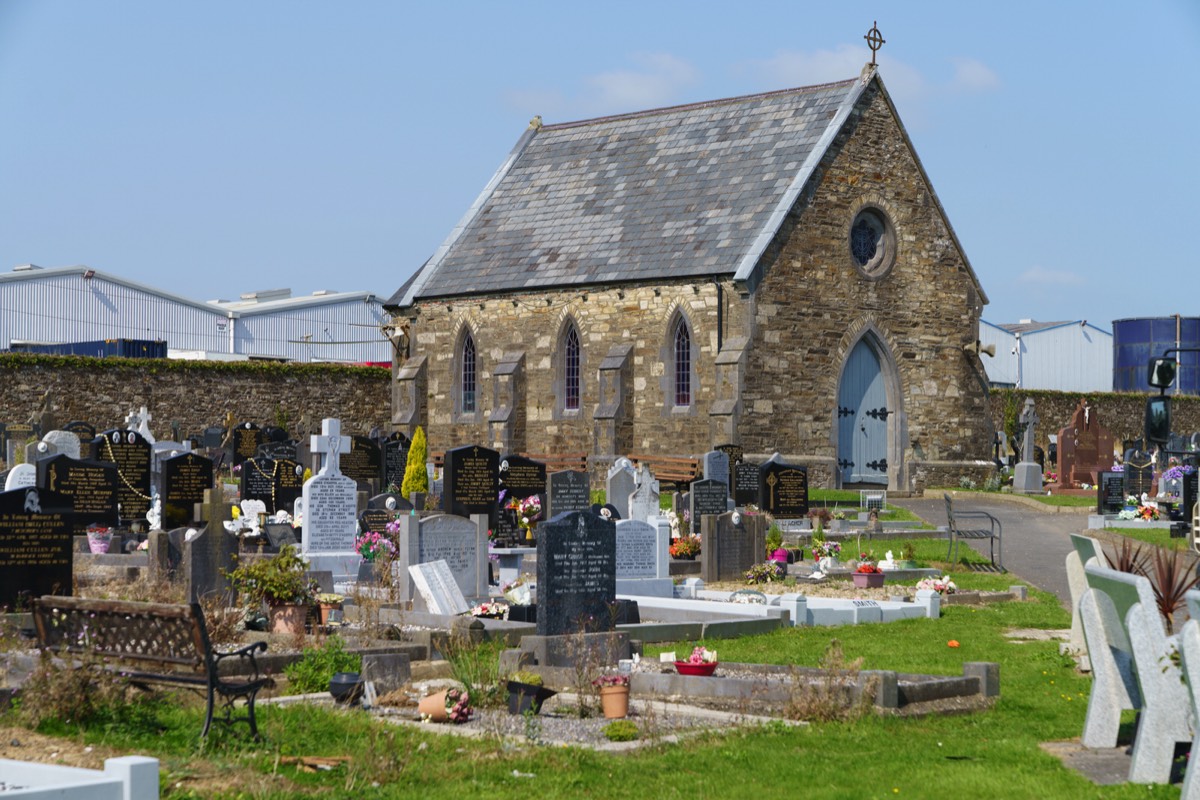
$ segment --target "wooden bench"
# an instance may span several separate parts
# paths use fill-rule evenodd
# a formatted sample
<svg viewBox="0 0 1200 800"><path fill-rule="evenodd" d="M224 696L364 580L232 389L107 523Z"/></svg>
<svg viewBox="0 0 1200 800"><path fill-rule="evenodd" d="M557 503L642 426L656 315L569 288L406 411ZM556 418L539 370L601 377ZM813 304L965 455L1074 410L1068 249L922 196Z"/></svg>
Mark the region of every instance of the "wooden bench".
<svg viewBox="0 0 1200 800"><path fill-rule="evenodd" d="M952 503L952 498L948 493L944 493L950 538L950 545L948 551L948 560L957 564L959 539L978 540L988 540L991 564L1003 570L1001 539L1002 529L1000 521L988 512L981 511L955 512ZM960 527L959 520L986 520L989 527L966 528Z"/></svg>
<svg viewBox="0 0 1200 800"><path fill-rule="evenodd" d="M692 482L700 478L702 468L700 459L687 457L636 455L631 454L627 457L636 465L648 467L656 479L661 483L668 483L680 488L688 486Z"/></svg>
<svg viewBox="0 0 1200 800"><path fill-rule="evenodd" d="M254 705L257 692L275 684L271 676L260 676L255 654L267 649L266 642L256 642L230 652L215 652L209 639L200 604L166 604L53 596L43 596L34 603L33 614L40 648L58 654L96 658L112 666L121 665L120 675L144 689L148 683L175 684L207 692L207 711L201 738L206 737L212 723L216 696L220 696L225 708L225 724L247 721L252 736L258 738ZM252 675L219 675L219 664L231 657L250 666ZM247 715L234 717L234 702L239 699L246 701Z"/></svg>
<svg viewBox="0 0 1200 800"><path fill-rule="evenodd" d="M521 452L520 456L545 464L548 473L563 471L588 471L588 456L587 452L556 454L538 454Z"/></svg>

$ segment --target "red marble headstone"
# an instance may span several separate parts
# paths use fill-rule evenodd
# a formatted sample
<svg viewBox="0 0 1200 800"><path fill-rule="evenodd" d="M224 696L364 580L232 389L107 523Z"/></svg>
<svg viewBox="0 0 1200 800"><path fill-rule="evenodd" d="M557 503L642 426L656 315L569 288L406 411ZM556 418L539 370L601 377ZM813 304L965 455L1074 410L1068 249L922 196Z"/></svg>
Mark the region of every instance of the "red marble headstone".
<svg viewBox="0 0 1200 800"><path fill-rule="evenodd" d="M1081 399L1068 425L1058 432L1058 480L1056 487L1062 489L1077 489L1084 483L1095 486L1098 481L1098 472L1112 468L1114 438L1110 432L1101 425L1094 409Z"/></svg>

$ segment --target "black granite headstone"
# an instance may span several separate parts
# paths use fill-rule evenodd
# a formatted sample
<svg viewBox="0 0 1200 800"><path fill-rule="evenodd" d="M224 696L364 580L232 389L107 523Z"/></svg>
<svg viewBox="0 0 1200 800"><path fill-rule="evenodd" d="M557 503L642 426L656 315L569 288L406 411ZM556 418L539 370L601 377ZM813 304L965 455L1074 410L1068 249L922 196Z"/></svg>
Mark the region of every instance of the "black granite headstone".
<svg viewBox="0 0 1200 800"><path fill-rule="evenodd" d="M369 497L368 504L368 508L385 509L394 513L406 513L411 511L413 507L410 502L398 493L389 492Z"/></svg>
<svg viewBox="0 0 1200 800"><path fill-rule="evenodd" d="M1182 482L1182 499L1181 518L1187 521L1191 521L1193 512L1200 496L1200 472L1194 471L1184 475Z"/></svg>
<svg viewBox="0 0 1200 800"><path fill-rule="evenodd" d="M1099 480L1097 487L1097 513L1102 515L1107 514L1114 515L1119 513L1124 507L1125 487L1125 475L1121 472L1101 471L1098 476Z"/></svg>
<svg viewBox="0 0 1200 800"><path fill-rule="evenodd" d="M741 581L745 579L745 572L752 566L765 560L765 546L766 519L764 515L730 512L720 516L703 518L700 528L704 543L701 553L701 577L705 582L722 581Z"/></svg>
<svg viewBox="0 0 1200 800"><path fill-rule="evenodd" d="M740 507L759 503L759 465L755 463L742 461L733 466L734 476L732 484L735 504Z"/></svg>
<svg viewBox="0 0 1200 800"><path fill-rule="evenodd" d="M144 520L151 501L152 463L152 445L135 430L107 430L90 443L92 460L115 463L119 471L118 500L120 507L120 517L124 521Z"/></svg>
<svg viewBox="0 0 1200 800"><path fill-rule="evenodd" d="M587 510L591 507L590 479L587 471L566 470L550 473L547 477L548 490L545 517L550 518L566 512Z"/></svg>
<svg viewBox="0 0 1200 800"><path fill-rule="evenodd" d="M359 518L360 529L365 532L370 531L386 533L386 525L394 520L395 514L385 509L373 508L369 507L360 513Z"/></svg>
<svg viewBox="0 0 1200 800"><path fill-rule="evenodd" d="M470 445L447 451L444 456L443 489L443 507L448 513L468 518L473 514L487 514L489 518L489 529L496 529L499 471L499 452L477 445Z"/></svg>
<svg viewBox="0 0 1200 800"><path fill-rule="evenodd" d="M264 527L264 532L272 549L277 551L284 546L298 544L293 527L289 524L285 523L267 523Z"/></svg>
<svg viewBox="0 0 1200 800"><path fill-rule="evenodd" d="M37 461L37 486L69 497L73 507L76 522L74 531L75 535L83 535L88 525L94 523L107 527L116 527L119 523L117 504L119 477L115 464L86 460L76 460L62 453Z"/></svg>
<svg viewBox="0 0 1200 800"><path fill-rule="evenodd" d="M1143 493L1151 494L1154 477L1154 459L1152 453L1142 450L1130 449L1125 453L1124 464L1125 494L1140 498Z"/></svg>
<svg viewBox="0 0 1200 800"><path fill-rule="evenodd" d="M361 484L372 486L374 491L379 491L382 474L382 455L379 445L368 437L355 435L351 437L351 448L349 452L342 454L339 461L341 472L352 479Z"/></svg>
<svg viewBox="0 0 1200 800"><path fill-rule="evenodd" d="M201 439L201 443L204 448L209 449L219 448L223 442L226 431L224 427L220 426L210 426L204 429Z"/></svg>
<svg viewBox="0 0 1200 800"><path fill-rule="evenodd" d="M62 430L74 433L78 436L81 442L89 442L96 437L96 430L94 426L84 421L75 420L68 423L62 427Z"/></svg>
<svg viewBox="0 0 1200 800"><path fill-rule="evenodd" d="M744 449L741 445L727 444L715 446L713 449L725 453L729 459L729 476L728 485L734 488L736 481L736 465L744 461ZM754 502L754 500L750 500L747 502Z"/></svg>
<svg viewBox="0 0 1200 800"><path fill-rule="evenodd" d="M506 491L506 499L518 498L522 499L537 495L544 495L547 487L547 470L545 464L516 454L510 454L503 457L499 466L499 474L500 488Z"/></svg>
<svg viewBox="0 0 1200 800"><path fill-rule="evenodd" d="M518 524L516 510L509 508L499 508L497 512L497 520L492 532L491 540L499 547L510 547L519 546L524 543L524 533Z"/></svg>
<svg viewBox="0 0 1200 800"><path fill-rule="evenodd" d="M700 521L703 516L720 515L728 512L728 485L716 480L701 480L692 482L688 496L691 527L693 531L700 531Z"/></svg>
<svg viewBox="0 0 1200 800"><path fill-rule="evenodd" d="M779 518L792 518L805 516L809 509L807 467L772 460L765 463L759 467L759 508Z"/></svg>
<svg viewBox="0 0 1200 800"><path fill-rule="evenodd" d="M382 444L383 460L383 488L395 486L397 490L402 486L408 455L412 442L402 433L396 432Z"/></svg>
<svg viewBox="0 0 1200 800"><path fill-rule="evenodd" d="M214 488L214 466L212 460L194 452L186 452L164 460L162 466L160 497L162 501L162 512L161 525L165 529L188 525L193 521L195 505L203 502L205 490Z"/></svg>
<svg viewBox="0 0 1200 800"><path fill-rule="evenodd" d="M72 546L75 524L71 498L61 493L33 487L0 492L0 605L13 610L18 604L27 605L27 600L47 594L71 595L73 591L73 561Z"/></svg>
<svg viewBox="0 0 1200 800"><path fill-rule="evenodd" d="M537 635L559 635L582 631L591 632L612 630L616 588L616 525L589 512L569 512L542 523L538 529L537 579L539 612L537 622Z"/></svg>
<svg viewBox="0 0 1200 800"><path fill-rule="evenodd" d="M244 422L234 429L232 442L231 463L235 466L250 458L254 458L260 445L264 443L265 437L262 431L256 423L250 422Z"/></svg>
<svg viewBox="0 0 1200 800"><path fill-rule="evenodd" d="M268 441L262 444L257 448L256 458L263 458L275 460L282 460L284 459L294 461L297 459L297 442L291 440L282 442Z"/></svg>

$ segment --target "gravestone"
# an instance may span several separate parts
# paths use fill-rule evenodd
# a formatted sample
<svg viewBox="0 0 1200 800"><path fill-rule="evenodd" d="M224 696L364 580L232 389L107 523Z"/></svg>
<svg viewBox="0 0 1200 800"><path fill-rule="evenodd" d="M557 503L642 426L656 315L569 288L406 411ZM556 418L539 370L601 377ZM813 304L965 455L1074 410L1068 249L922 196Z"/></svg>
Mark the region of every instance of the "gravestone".
<svg viewBox="0 0 1200 800"><path fill-rule="evenodd" d="M1152 452L1136 449L1130 449L1125 452L1124 463L1124 494L1135 496L1140 499L1143 493L1149 495L1153 493L1154 477L1154 458Z"/></svg>
<svg viewBox="0 0 1200 800"><path fill-rule="evenodd" d="M785 463L777 452L765 463L759 467L759 508L777 518L793 518L805 516L809 511L807 467Z"/></svg>
<svg viewBox="0 0 1200 800"><path fill-rule="evenodd" d="M1114 439L1111 433L1101 424L1095 410L1082 399L1072 415L1070 422L1058 432L1059 473L1056 486L1060 489L1074 489L1085 483L1091 485L1097 482L1097 473L1111 467Z"/></svg>
<svg viewBox="0 0 1200 800"><path fill-rule="evenodd" d="M30 599L49 594L73 595L73 540L75 521L70 497L34 486L0 493L0 606L11 610L19 605L27 607Z"/></svg>
<svg viewBox="0 0 1200 800"><path fill-rule="evenodd" d="M728 487L722 482L714 480L706 479L699 481L694 481L691 485L688 495L688 509L693 530L699 530L701 517L722 515L728 511Z"/></svg>
<svg viewBox="0 0 1200 800"><path fill-rule="evenodd" d="M1103 515L1117 515L1125 506L1125 477L1123 472L1104 471L1099 474L1099 482L1097 486L1097 513Z"/></svg>
<svg viewBox="0 0 1200 800"><path fill-rule="evenodd" d="M86 422L78 420L67 422L61 429L75 434L81 442L90 442L96 437L96 430L94 426Z"/></svg>
<svg viewBox="0 0 1200 800"><path fill-rule="evenodd" d="M728 484L732 489L736 483L736 466L744 461L744 450L741 445L729 444L715 446L714 450L721 452L726 454L729 460L729 475ZM746 501L753 503L754 499ZM757 490L757 486L755 486L755 493Z"/></svg>
<svg viewBox="0 0 1200 800"><path fill-rule="evenodd" d="M499 465L499 487L506 491L506 499L516 498L523 499L536 495L544 497L547 489L547 469L544 463L515 454L510 454L503 457Z"/></svg>
<svg viewBox="0 0 1200 800"><path fill-rule="evenodd" d="M81 459L81 447L79 437L74 433L63 430L55 430L47 433L43 436L41 441L49 446L49 453L54 454L63 454L77 460Z"/></svg>
<svg viewBox="0 0 1200 800"><path fill-rule="evenodd" d="M660 485L647 466L642 465L637 474L638 485L628 499L629 512L628 519L647 521L661 514L660 497Z"/></svg>
<svg viewBox="0 0 1200 800"><path fill-rule="evenodd" d="M606 501L615 508L621 519L630 519L629 508L629 497L637 487L636 473L632 464L627 458L620 457L615 460L606 477Z"/></svg>
<svg viewBox="0 0 1200 800"><path fill-rule="evenodd" d="M145 441L151 445L155 444L157 440L152 433L149 424L153 417L144 404L139 410L130 412L126 417L124 421L127 430L138 432Z"/></svg>
<svg viewBox="0 0 1200 800"><path fill-rule="evenodd" d="M473 598L484 598L489 595L486 515L480 513L471 519L450 515L440 514L424 518L411 515L399 517L400 530L398 535L397 572L401 600L413 599L413 587L407 582L413 566L440 561L446 563L450 575L462 595Z"/></svg>
<svg viewBox="0 0 1200 800"><path fill-rule="evenodd" d="M231 463L235 466L242 464L245 460L256 457L259 446L266 441L265 435L257 424L252 422L245 422L235 427L232 433L231 456Z"/></svg>
<svg viewBox="0 0 1200 800"><path fill-rule="evenodd" d="M386 533L387 524L393 521L396 515L386 509L378 508L373 508L369 507L359 514L359 527L362 532L373 532Z"/></svg>
<svg viewBox="0 0 1200 800"><path fill-rule="evenodd" d="M477 445L468 445L445 452L443 478L444 483L443 508L450 514L466 518L476 514L486 514L489 520L488 528L496 528L499 473L499 452Z"/></svg>
<svg viewBox="0 0 1200 800"><path fill-rule="evenodd" d="M88 525L94 523L107 527L115 527L119 524L118 511L118 495L119 475L115 465L102 462L77 460L64 455L56 455L39 462L37 468L37 485L41 488L60 493L70 499L75 519L74 534L84 536Z"/></svg>
<svg viewBox="0 0 1200 800"><path fill-rule="evenodd" d="M214 488L214 466L212 460L197 453L186 452L166 459L162 462L161 485L159 495L162 500L162 528L169 529L190 525L194 520L194 509L197 504L203 504L205 491Z"/></svg>
<svg viewBox="0 0 1200 800"><path fill-rule="evenodd" d="M152 471L152 445L137 431L115 429L106 431L91 442L91 460L116 463L119 475L118 498L121 520L127 523L144 519L151 503Z"/></svg>
<svg viewBox="0 0 1200 800"><path fill-rule="evenodd" d="M701 527L703 542L701 553L701 578L707 583L717 581L743 581L747 570L755 564L764 561L765 555L766 516L759 514L745 514L737 512L728 512L719 516L703 518Z"/></svg>
<svg viewBox="0 0 1200 800"><path fill-rule="evenodd" d="M1182 483L1182 498L1181 519L1186 520L1190 520L1197 503L1200 498L1200 472L1192 471L1191 473L1184 475Z"/></svg>
<svg viewBox="0 0 1200 800"><path fill-rule="evenodd" d="M240 494L243 499L261 500L265 503L268 515L273 515L281 510L291 511L296 498L302 496L303 491L302 468L297 462L286 459L275 460L260 457L244 461L242 465Z"/></svg>
<svg viewBox="0 0 1200 800"><path fill-rule="evenodd" d="M413 585L430 613L451 616L467 613L470 609L463 594L456 583L448 565L444 560L410 565L406 571L411 578Z"/></svg>
<svg viewBox="0 0 1200 800"><path fill-rule="evenodd" d="M197 534L189 539L185 535L181 544L181 559L175 574L182 576L188 602L197 602L205 596L216 593L228 600L232 600L233 591L227 575L237 566L236 560L239 546L238 537L226 531L224 524L230 517L229 506L225 503L220 490L206 490L203 503L196 514L202 523L185 531L196 530Z"/></svg>
<svg viewBox="0 0 1200 800"><path fill-rule="evenodd" d="M271 441L267 441L258 447L255 458L260 459L297 461L297 442L289 440L281 442Z"/></svg>
<svg viewBox="0 0 1200 800"><path fill-rule="evenodd" d="M525 546L525 531L519 526L517 510L512 508L500 507L497 511L496 525L492 528L495 547L512 547Z"/></svg>
<svg viewBox="0 0 1200 800"><path fill-rule="evenodd" d="M341 458L340 467L342 474L354 480L361 485L370 486L373 494L382 488L381 483L383 466L381 449L377 443L368 437L356 435L350 438L351 446L349 451Z"/></svg>
<svg viewBox="0 0 1200 800"><path fill-rule="evenodd" d="M609 630L613 630L613 615L609 613L616 601L616 524L588 512L571 512L554 518L540 525L537 546L537 584L538 600L537 635L542 636Z"/></svg>
<svg viewBox="0 0 1200 800"><path fill-rule="evenodd" d="M731 466L728 454L717 449L703 454L703 474L705 479L718 481L729 486L731 482Z"/></svg>
<svg viewBox="0 0 1200 800"><path fill-rule="evenodd" d="M1035 462L1035 434L1036 426L1040 419L1036 414L1035 403L1032 398L1027 398L1019 420L1023 428L1022 460L1017 464L1014 472L1013 491L1020 494L1041 494L1043 485L1043 475L1041 466Z"/></svg>
<svg viewBox="0 0 1200 800"><path fill-rule="evenodd" d="M565 470L548 474L547 504L544 516L548 519L562 513L587 510L591 507L589 474L585 471Z"/></svg>
<svg viewBox="0 0 1200 800"><path fill-rule="evenodd" d="M759 463L741 461L734 465L733 492L735 503L739 508L751 504L756 504L760 501L759 492Z"/></svg>
<svg viewBox="0 0 1200 800"><path fill-rule="evenodd" d="M286 546L293 546L298 544L293 526L287 523L267 523L264 527L264 532L268 540L271 549L277 551Z"/></svg>
<svg viewBox="0 0 1200 800"><path fill-rule="evenodd" d="M340 432L340 420L327 418L322 420L322 434L311 436L311 452L324 455L324 461L320 472L305 482L302 493L303 513L302 551L314 570L329 570L334 573L335 581L349 579L357 574L360 559L354 549L358 528L357 485L355 481L341 474L339 462L342 455L349 451L350 443Z"/></svg>
<svg viewBox="0 0 1200 800"><path fill-rule="evenodd" d="M36 487L37 483L37 469L32 463L25 463L16 465L9 470L5 478L4 491L12 491L24 488Z"/></svg>
<svg viewBox="0 0 1200 800"><path fill-rule="evenodd" d="M40 438L42 431L40 424L10 422L5 425L4 432L4 453L6 464L14 465L16 455L24 450L27 440Z"/></svg>
<svg viewBox="0 0 1200 800"><path fill-rule="evenodd" d="M368 501L368 508L381 509L394 513L392 514L406 513L412 511L412 504L405 498L397 493L388 492L371 497Z"/></svg>
<svg viewBox="0 0 1200 800"><path fill-rule="evenodd" d="M201 446L207 449L215 449L220 448L224 439L227 430L221 426L210 426L204 429L201 439Z"/></svg>
<svg viewBox="0 0 1200 800"><path fill-rule="evenodd" d="M396 432L382 444L383 470L383 488L395 486L397 490L402 486L404 475L407 465L408 454L411 447L411 440L402 433Z"/></svg>
<svg viewBox="0 0 1200 800"><path fill-rule="evenodd" d="M670 561L669 552L670 526L669 521L660 517L653 524L636 520L621 520L616 523L616 590L619 594L667 597L673 596L673 582L669 571Z"/></svg>

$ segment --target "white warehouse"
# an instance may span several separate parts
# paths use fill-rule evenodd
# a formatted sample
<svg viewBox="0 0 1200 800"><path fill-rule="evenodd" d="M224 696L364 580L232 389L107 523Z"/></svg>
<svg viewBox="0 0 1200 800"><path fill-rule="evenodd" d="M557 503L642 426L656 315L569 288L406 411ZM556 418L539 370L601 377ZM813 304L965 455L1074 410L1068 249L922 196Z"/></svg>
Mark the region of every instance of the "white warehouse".
<svg viewBox="0 0 1200 800"><path fill-rule="evenodd" d="M1113 386L1113 334L1084 320L1052 322L1022 320L1018 323L997 325L981 319L980 324L980 344L984 347L995 345L995 356L982 358L991 386L998 387L1084 392L1110 392Z"/></svg>
<svg viewBox="0 0 1200 800"><path fill-rule="evenodd" d="M163 340L170 357L224 360L268 359L293 361L390 364L393 350L386 333L390 318L383 312L381 299L373 293L320 291L308 296L292 297L289 289L247 293L236 301L195 301L83 266L47 269L24 264L0 277L0 349L19 349L23 346L107 340Z"/></svg>

